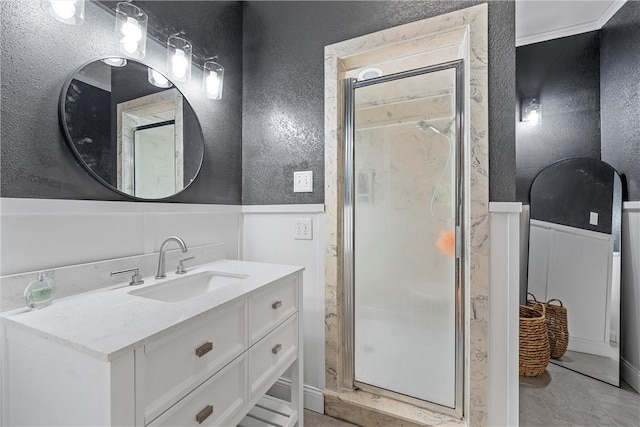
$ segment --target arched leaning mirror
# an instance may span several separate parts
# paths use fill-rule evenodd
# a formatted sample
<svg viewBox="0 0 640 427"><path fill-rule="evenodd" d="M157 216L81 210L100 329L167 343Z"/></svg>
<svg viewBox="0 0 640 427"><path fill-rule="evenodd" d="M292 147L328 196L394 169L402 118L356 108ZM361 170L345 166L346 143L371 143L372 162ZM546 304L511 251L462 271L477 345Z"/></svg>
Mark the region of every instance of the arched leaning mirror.
<svg viewBox="0 0 640 427"><path fill-rule="evenodd" d="M528 290L540 301L559 300L566 309L568 328L568 347L565 353L550 362L618 386L619 382L620 318L620 263L622 188L620 176L611 166L602 161L588 158L572 158L559 161L548 166L535 177L530 192L530 224Z"/></svg>
<svg viewBox="0 0 640 427"><path fill-rule="evenodd" d="M201 167L204 151L204 141L198 118L184 95L161 73L144 64L124 58L104 58L88 63L72 74L63 87L60 99L59 113L61 126L69 147L83 167L98 181L117 192L133 198L150 200L165 199L184 190L195 178Z"/></svg>

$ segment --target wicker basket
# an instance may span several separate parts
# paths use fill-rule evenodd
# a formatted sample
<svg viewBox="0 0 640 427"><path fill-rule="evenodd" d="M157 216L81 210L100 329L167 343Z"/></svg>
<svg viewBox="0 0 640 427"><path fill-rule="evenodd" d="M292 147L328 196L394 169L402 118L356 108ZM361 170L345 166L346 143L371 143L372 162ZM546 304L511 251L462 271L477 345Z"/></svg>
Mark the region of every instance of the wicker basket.
<svg viewBox="0 0 640 427"><path fill-rule="evenodd" d="M532 298L533 299L528 299L527 302L527 306L532 308L535 310L542 312L544 311L546 317L546 308L545 303L541 302L540 303L532 293L531 293L526 294Z"/></svg>
<svg viewBox="0 0 640 427"><path fill-rule="evenodd" d="M532 293L527 293L532 299L527 299L527 306L539 311L545 310L546 322L548 330L551 358L558 359L563 356L567 349L569 340L569 336L567 320L567 311L560 300L556 299L551 299L545 303L537 301L536 297ZM556 302L560 305L551 304L551 302Z"/></svg>
<svg viewBox="0 0 640 427"><path fill-rule="evenodd" d="M538 376L544 372L550 360L550 351L547 326L545 320L545 309L544 304L540 304L540 310L531 307L520 305L519 338L519 375L526 377Z"/></svg>
<svg viewBox="0 0 640 427"><path fill-rule="evenodd" d="M563 356L567 349L569 340L569 336L567 320L567 309L563 305L561 301L556 299L551 299L545 303L546 313L546 321L548 329L549 339L551 354L551 358L557 359ZM557 302L560 305L550 304L553 302Z"/></svg>

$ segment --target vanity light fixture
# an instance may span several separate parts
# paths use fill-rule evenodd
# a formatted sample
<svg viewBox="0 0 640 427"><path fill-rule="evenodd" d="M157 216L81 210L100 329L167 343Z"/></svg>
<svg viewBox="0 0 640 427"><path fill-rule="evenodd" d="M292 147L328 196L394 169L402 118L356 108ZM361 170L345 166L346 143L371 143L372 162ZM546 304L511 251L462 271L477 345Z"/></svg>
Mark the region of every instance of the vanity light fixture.
<svg viewBox="0 0 640 427"><path fill-rule="evenodd" d="M46 0L43 4L46 8L52 17L59 21L69 25L81 25L84 20L85 5L84 0Z"/></svg>
<svg viewBox="0 0 640 427"><path fill-rule="evenodd" d="M138 7L128 2L118 2L116 9L116 32L118 33L120 50L124 55L137 59L144 58L146 51L146 41L148 18L145 12Z"/></svg>
<svg viewBox="0 0 640 427"><path fill-rule="evenodd" d="M169 73L169 77L173 80L183 82L191 78L192 54L192 45L190 41L177 34L168 37L167 43L167 68Z"/></svg>
<svg viewBox="0 0 640 427"><path fill-rule="evenodd" d="M106 64L115 67L122 67L126 66L127 62L127 60L123 58L115 57L108 57L101 60Z"/></svg>
<svg viewBox="0 0 640 427"><path fill-rule="evenodd" d="M150 67L148 69L148 82L157 87L164 88L168 88L172 86L172 83L163 75Z"/></svg>
<svg viewBox="0 0 640 427"><path fill-rule="evenodd" d="M521 122L527 122L534 125L539 123L540 119L540 105L538 97L533 97L529 98L525 98L521 100Z"/></svg>
<svg viewBox="0 0 640 427"><path fill-rule="evenodd" d="M222 99L222 95L224 75L224 68L218 62L217 64L218 56L205 60L203 67L203 88L204 88L206 97L213 100L218 100Z"/></svg>

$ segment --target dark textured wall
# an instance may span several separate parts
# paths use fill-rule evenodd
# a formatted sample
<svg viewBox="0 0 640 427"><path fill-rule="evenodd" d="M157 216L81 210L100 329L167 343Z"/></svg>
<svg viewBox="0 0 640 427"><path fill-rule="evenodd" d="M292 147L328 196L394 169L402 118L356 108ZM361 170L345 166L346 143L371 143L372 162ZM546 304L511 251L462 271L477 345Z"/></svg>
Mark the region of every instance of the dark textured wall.
<svg viewBox="0 0 640 427"><path fill-rule="evenodd" d="M482 3L478 1L443 2L439 1L275 2L245 2L244 13L243 156L243 204L324 203L324 46L391 27L427 18ZM515 78L515 51L514 2L489 3L489 47L490 199L496 201L511 201L515 199L515 127L513 113ZM294 170L313 170L314 193L293 193L293 174Z"/></svg>
<svg viewBox="0 0 640 427"><path fill-rule="evenodd" d="M640 200L640 89L639 85L640 79L640 1L628 1L601 30L601 98L602 120L602 160L612 165L626 180L628 192L627 200Z"/></svg>
<svg viewBox="0 0 640 427"><path fill-rule="evenodd" d="M548 165L562 159L574 157L586 157L600 160L600 116L599 31L518 47L516 53L517 122L516 127L516 184L517 200L528 204L531 184L536 175ZM519 99L539 96L541 108L541 122L537 125L520 122Z"/></svg>
<svg viewBox="0 0 640 427"><path fill-rule="evenodd" d="M0 196L6 197L62 198L69 199L127 200L98 183L79 164L66 146L58 124L58 95L67 76L84 63L99 57L117 54L114 26L114 17L91 2L86 2L86 17L83 26L68 26L52 19L30 0L0 1L2 35L1 40L2 109L1 126L1 179ZM237 204L241 203L242 159L241 135L242 123L242 4L238 2L182 2L134 2L149 11L152 22L159 16L171 22L174 28L183 29L196 46L205 46L209 52L218 54L225 69L225 93L222 101L214 102L202 97L201 82L194 78L189 84L178 84L179 89L185 94L200 119L205 139L205 156L201 173L191 187L168 201ZM147 57L142 61L161 71L166 69L166 52L164 46L147 40Z"/></svg>
<svg viewBox="0 0 640 427"><path fill-rule="evenodd" d="M611 166L599 160L584 158L574 158L560 161L546 167L537 175L531 186L530 199L530 218L539 220L603 233L612 234L613 226L613 218L614 190L620 191L619 184L619 179ZM598 220L596 226L590 223L590 212L598 213Z"/></svg>
<svg viewBox="0 0 640 427"><path fill-rule="evenodd" d="M116 182L116 168L112 146L115 145L109 136L113 134L112 129L113 124L111 120L111 93L107 91L75 79L70 84L66 97L75 101L66 104L65 115L70 118L67 128L72 139L77 142L75 146L78 153L86 165L90 167L98 176L107 182ZM84 109L75 100L81 97L86 101Z"/></svg>
<svg viewBox="0 0 640 427"><path fill-rule="evenodd" d="M225 69L225 94L222 102L212 102L201 96L199 81L179 85L200 118L206 145L202 171L192 186L169 201L200 203L240 203L243 179L246 203L320 203L324 202L323 49L326 45L372 32L477 4L482 1L342 2L177 2L135 1L149 13L151 22L161 22L169 29L183 29L197 47L205 46L206 53L219 55ZM65 145L57 121L56 111L59 92L66 77L82 64L98 57L116 54L113 16L87 1L85 24L78 27L65 26L42 13L22 14L33 4L28 0L17 0L13 2L2 2L2 155L0 196L12 197L125 200L92 179L78 164ZM512 2L493 2L489 4L490 166L491 200L507 201L515 198L515 177L514 129L512 105L514 80L514 6ZM292 193L292 174L294 170L314 170L314 193ZM149 40L145 62L160 70L166 68L163 47ZM244 36L244 62L250 67L244 80L247 90L242 90L242 42ZM244 5L247 28L242 34L242 9ZM242 124L243 102L245 123L243 156Z"/></svg>

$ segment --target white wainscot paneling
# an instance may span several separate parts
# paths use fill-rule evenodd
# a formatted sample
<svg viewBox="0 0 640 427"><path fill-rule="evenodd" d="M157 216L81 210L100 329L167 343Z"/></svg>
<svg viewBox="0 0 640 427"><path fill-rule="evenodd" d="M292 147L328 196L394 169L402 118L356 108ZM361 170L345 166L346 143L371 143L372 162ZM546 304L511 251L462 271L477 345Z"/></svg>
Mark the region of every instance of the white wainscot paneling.
<svg viewBox="0 0 640 427"><path fill-rule="evenodd" d="M0 276L39 269L45 269L60 266L135 255L144 253L144 215L140 213L126 213L70 212L30 213L26 212L10 213L2 213L1 221L1 265Z"/></svg>
<svg viewBox="0 0 640 427"><path fill-rule="evenodd" d="M519 297L520 304L526 304L527 294L527 280L529 257L529 237L530 205L522 205L522 212L520 215L520 269L519 273L520 279L520 299Z"/></svg>
<svg viewBox="0 0 640 427"><path fill-rule="evenodd" d="M323 412L321 391L324 387L324 234L324 205L282 205L280 206L245 206L243 218L243 260L304 266L303 336L304 342L304 363L305 407L319 412ZM312 219L313 240L294 240L294 219ZM280 388L286 388L286 380L280 382Z"/></svg>
<svg viewBox="0 0 640 427"><path fill-rule="evenodd" d="M539 300L559 299L567 309L568 324L570 337L569 350L594 354L606 357L610 357L610 318L611 286L613 274L613 239L611 235L531 219L529 279L529 290Z"/></svg>
<svg viewBox="0 0 640 427"><path fill-rule="evenodd" d="M621 372L622 378L636 390L640 393L640 201L624 202L622 224L622 249L621 300L621 331L622 335L621 348Z"/></svg>
<svg viewBox="0 0 640 427"><path fill-rule="evenodd" d="M520 242L521 222L520 218L522 207L521 203L491 202L490 207L490 287L489 298L490 316L489 320L488 385L488 416L489 426L517 426L519 421L518 337L519 329L520 266L521 260Z"/></svg>
<svg viewBox="0 0 640 427"><path fill-rule="evenodd" d="M240 216L236 213L219 212L214 214L205 211L203 212L192 212L184 214L183 218L176 218L176 213L159 213L153 214L154 218L153 230L152 234L154 239L152 252L157 252L163 241L170 235L176 235L182 238L189 245L197 246L209 244L213 242L224 242L226 246L226 259L237 259L239 255L239 248Z"/></svg>
<svg viewBox="0 0 640 427"><path fill-rule="evenodd" d="M238 238L241 218L241 207L193 204L37 199L21 199L1 198L0 203L0 255L1 259L0 272L2 276L11 274L152 253L158 250L161 242L173 233L184 239L188 246L195 246L218 243L227 243L226 258L237 259L239 252Z"/></svg>

